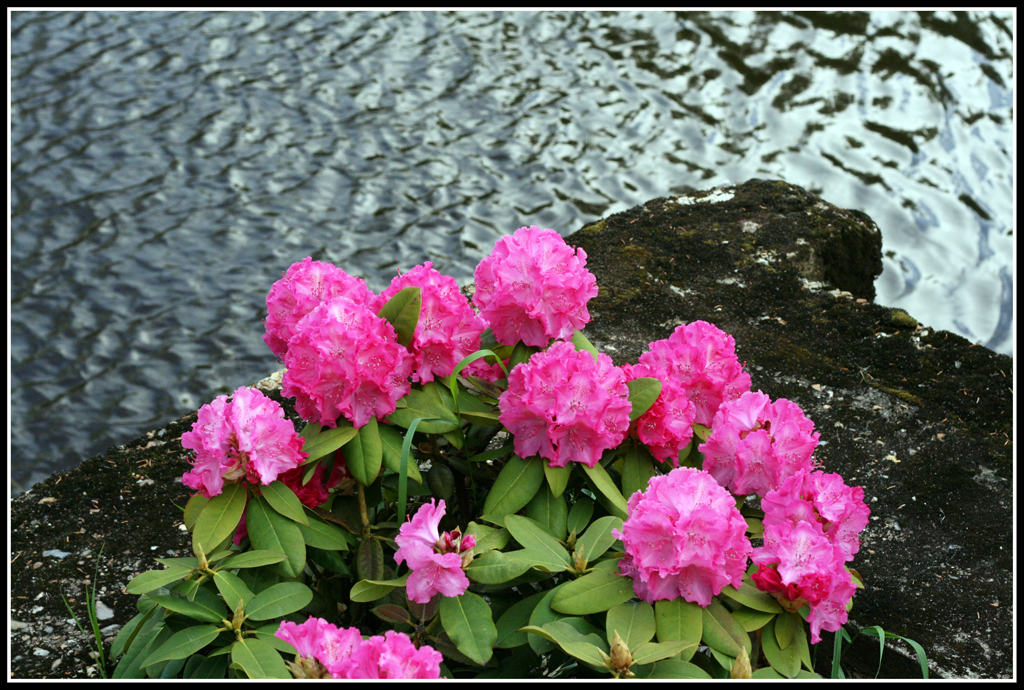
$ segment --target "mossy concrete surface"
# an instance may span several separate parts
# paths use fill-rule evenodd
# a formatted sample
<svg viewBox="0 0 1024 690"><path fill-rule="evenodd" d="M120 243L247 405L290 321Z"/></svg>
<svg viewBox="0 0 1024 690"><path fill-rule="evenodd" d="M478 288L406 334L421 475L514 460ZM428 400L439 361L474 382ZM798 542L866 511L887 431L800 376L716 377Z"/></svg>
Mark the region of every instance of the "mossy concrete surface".
<svg viewBox="0 0 1024 690"><path fill-rule="evenodd" d="M1013 676L1012 359L920 323L906 312L873 304L873 280L881 270L881 234L864 213L836 208L792 184L754 179L742 185L652 201L579 230L568 241L585 249L600 290L585 334L618 363L635 362L651 341L668 337L678 323L706 319L733 335L756 389L799 403L822 436L816 455L825 471L841 473L849 485L863 485L872 515L853 565L866 579L866 589L857 594L848 630L874 625L922 643L929 657L931 677L1007 678ZM98 582L107 639L134 614L137 598L123 591L132 576L158 566L152 558L190 553L180 511L189 493L179 480L189 466L179 438L195 419L194 413L49 479L11 502L11 661L13 678L83 678L97 675L89 640L74 628L60 595L67 596L80 617L102 545ZM878 668L878 641L860 636L842 661L850 675L872 677ZM889 641L881 665L881 677L921 677L909 646ZM826 673L832 635L826 634L816 653Z"/></svg>

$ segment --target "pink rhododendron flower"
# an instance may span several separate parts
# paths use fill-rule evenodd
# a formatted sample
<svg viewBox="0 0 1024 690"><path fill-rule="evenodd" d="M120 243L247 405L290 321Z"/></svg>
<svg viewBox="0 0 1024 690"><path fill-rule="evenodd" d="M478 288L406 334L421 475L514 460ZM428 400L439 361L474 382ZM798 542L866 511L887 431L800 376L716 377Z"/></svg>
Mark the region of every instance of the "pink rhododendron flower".
<svg viewBox="0 0 1024 690"><path fill-rule="evenodd" d="M392 631L364 640L357 628L338 628L322 619L311 617L301 625L284 620L274 635L295 647L299 660L289 665L296 677L310 678L361 679L395 678L402 679L436 679L440 677L441 654L426 644L417 649L406 634Z"/></svg>
<svg viewBox="0 0 1024 690"><path fill-rule="evenodd" d="M315 261L308 257L301 262L295 263L283 274L283 278L274 283L266 299L268 314L265 322L266 334L262 337L279 360L283 360L290 339L295 333L295 327L302 318L321 304L339 296L347 297L358 304L368 304L376 298L363 279L354 277L330 263Z"/></svg>
<svg viewBox="0 0 1024 690"><path fill-rule="evenodd" d="M394 328L367 307L344 297L337 297L316 307L297 324L285 358L286 368L282 388L283 395L296 398L296 409L303 418L332 428L336 427L338 417L344 415L358 429L367 423L372 416L381 421L396 409L396 402L410 391L409 377L412 372L413 356L397 342Z"/></svg>
<svg viewBox="0 0 1024 690"><path fill-rule="evenodd" d="M710 427L715 414L722 402L733 399L750 390L750 377L742 368L735 354L735 342L733 338L713 325L702 320L678 326L669 338L650 343L650 350L640 356L639 363L664 371L667 377L672 378L684 389L696 408L695 423Z"/></svg>
<svg viewBox="0 0 1024 690"><path fill-rule="evenodd" d="M648 411L634 421L638 439L647 446L654 457L660 462L671 460L673 467L679 467L679 452L688 446L693 437L693 425L696 411L695 407L675 380L665 375L663 371L641 364L634 365L626 364L621 367L627 382L644 377L658 378L663 386L658 398Z"/></svg>
<svg viewBox="0 0 1024 690"><path fill-rule="evenodd" d="M604 450L618 446L628 433L631 407L623 371L613 365L611 359L602 353L595 358L588 351L577 352L570 342L555 342L547 350L534 354L528 362L518 365L510 372L508 389L499 397L500 422L513 434L516 453L524 458L539 454L548 460L551 467L565 467L571 461L594 467Z"/></svg>
<svg viewBox="0 0 1024 690"><path fill-rule="evenodd" d="M491 254L480 262L474 273L476 287L473 302L490 325L498 342L504 345L513 345L520 340L530 346L545 347L551 338L569 339L575 330L583 328L591 319L585 304L598 293L595 276L586 270L586 253L581 249L574 250L553 230L530 226L500 238Z"/></svg>
<svg viewBox="0 0 1024 690"><path fill-rule="evenodd" d="M629 515L621 531L612 529L612 535L624 542L625 554L619 565L620 574L633 578L634 592L648 603L682 597L705 608L727 583L739 589L751 546L745 535L746 523L736 508L735 499L706 472L681 466L668 474L652 477L646 491L633 493L628 502Z"/></svg>
<svg viewBox="0 0 1024 690"><path fill-rule="evenodd" d="M192 461L193 469L182 476L184 484L208 497L222 493L224 481L246 481L252 484L271 484L281 474L299 466L308 456L302 449L304 439L297 434L291 421L287 420L280 405L255 389L240 386L229 401L226 395L219 396L212 402L201 407L191 431L184 433L181 438L182 447L196 451L196 458Z"/></svg>
<svg viewBox="0 0 1024 690"><path fill-rule="evenodd" d="M800 407L789 400L781 399L771 402L770 397L760 391L745 393L738 398L724 402L719 408L711 425L711 435L697 449L705 455L703 468L710 473L724 486L737 495L757 494L762 497L770 490L778 488L784 480L800 471L811 471L815 465L812 456L820 435L813 431L815 425L803 413Z"/></svg>
<svg viewBox="0 0 1024 690"><path fill-rule="evenodd" d="M408 599L425 605L437 592L448 597L458 597L469 587L469 581L462 569L469 561L468 553L475 545L475 538L471 535L460 537L458 529L452 532L439 533L439 524L446 511L444 499L437 506L432 498L430 504L422 505L412 519L404 523L395 539L400 548L395 553L396 564L408 563L411 573L406 584Z"/></svg>
<svg viewBox="0 0 1024 690"><path fill-rule="evenodd" d="M406 287L421 287L421 308L419 320L409 347L414 356L413 381L430 382L437 376L448 376L464 357L480 349L482 333L488 325L472 309L453 278L440 274L429 261L393 279L390 286L376 299L373 309L377 313L390 298Z"/></svg>

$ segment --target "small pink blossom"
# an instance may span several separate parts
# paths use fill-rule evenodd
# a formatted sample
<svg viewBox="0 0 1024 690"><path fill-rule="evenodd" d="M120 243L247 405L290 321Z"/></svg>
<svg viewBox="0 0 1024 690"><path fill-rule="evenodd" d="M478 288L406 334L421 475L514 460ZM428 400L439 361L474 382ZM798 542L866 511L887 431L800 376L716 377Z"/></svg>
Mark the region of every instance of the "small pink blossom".
<svg viewBox="0 0 1024 690"><path fill-rule="evenodd" d="M520 340L530 346L545 347L551 338L566 340L591 320L586 303L598 293L596 279L586 268L586 252L581 249L574 250L553 230L530 226L500 238L491 254L480 262L474 273L476 288L473 301L489 324L498 342L504 345L513 345Z"/></svg>
<svg viewBox="0 0 1024 690"><path fill-rule="evenodd" d="M315 261L308 257L301 262L295 263L283 274L283 278L273 284L266 301L268 313L265 323L266 333L262 338L279 359L283 361L290 339L295 333L295 327L304 316L321 304L339 296L347 297L358 304L368 304L376 298L363 279L354 277L330 263Z"/></svg>
<svg viewBox="0 0 1024 690"><path fill-rule="evenodd" d="M727 583L739 589L751 546L745 536L746 523L735 506L735 499L706 472L681 466L668 474L652 477L646 491L633 493L628 502L629 515L621 531L613 530L612 535L624 542L625 554L619 564L620 574L632 577L635 594L649 603L659 600L672 600L680 597L706 608Z"/></svg>
<svg viewBox="0 0 1024 690"><path fill-rule="evenodd" d="M397 342L394 328L367 307L341 296L317 306L298 323L285 357L286 370L282 387L283 395L296 398L296 409L303 418L330 427L336 427L339 416L345 416L358 430L374 416L379 422L394 411L398 400L409 392L414 357Z"/></svg>
<svg viewBox="0 0 1024 690"><path fill-rule="evenodd" d="M509 388L499 396L500 422L513 434L516 453L523 458L538 455L548 459L551 467L565 467L570 462L579 462L593 468L599 460L604 450L618 446L628 433L631 407L624 373L602 352L595 359L589 352L575 350L571 343L560 341L552 344L547 350L534 354L528 362L516 366L509 375Z"/></svg>
<svg viewBox="0 0 1024 690"><path fill-rule="evenodd" d="M373 309L376 313L392 297L405 287L421 287L421 309L418 323L409 348L414 357L413 381L426 383L438 376L448 376L462 359L480 349L482 332L488 327L484 320L474 312L453 278L440 274L429 261L393 279L390 286L376 299Z"/></svg>
<svg viewBox="0 0 1024 690"><path fill-rule="evenodd" d="M432 498L431 504L423 504L414 516L400 527L399 534L395 539L400 548L395 553L396 564L408 563L411 573L406 584L408 599L425 605L437 592L447 597L456 597L464 593L470 582L463 571L464 555L475 546L475 539L470 535L461 538L457 529L453 532L439 533L439 522L445 514L446 507L443 499L437 505Z"/></svg>
<svg viewBox="0 0 1024 690"><path fill-rule="evenodd" d="M762 497L770 490L778 488L784 480L800 471L810 471L814 466L813 453L820 435L813 431L815 425L803 413L799 406L786 399L779 399L774 402L763 392L746 392L736 399L724 402L718 410L711 425L711 435L697 449L705 455L703 468L710 473L724 486L737 495L757 494Z"/></svg>
<svg viewBox="0 0 1024 690"><path fill-rule="evenodd" d="M196 456L192 463L193 469L181 476L184 484L208 497L222 493L224 481L246 481L251 484L270 484L282 474L300 465L308 455L302 449L304 439L297 434L291 421L287 420L280 405L255 389L241 387L234 392L230 402L224 394L201 408L191 431L182 434L181 443L184 448L196 451Z"/></svg>
<svg viewBox="0 0 1024 690"><path fill-rule="evenodd" d="M732 337L712 324L702 321L679 325L669 338L650 343L650 350L640 355L639 362L657 370L663 370L666 376L673 379L684 389L696 408L695 423L710 427L718 407L726 400L732 400L750 390L750 377L742 368L735 354L735 342Z"/></svg>
<svg viewBox="0 0 1024 690"><path fill-rule="evenodd" d="M643 364L632 365L626 364L621 367L628 382L642 377L649 377L659 379L662 385L661 391L656 401L645 413L635 420L634 428L640 441L648 447L652 455L660 462L671 460L673 467L679 467L679 453L690 444L693 436L693 426L696 410L683 389L671 378L665 375L663 370L658 370Z"/></svg>

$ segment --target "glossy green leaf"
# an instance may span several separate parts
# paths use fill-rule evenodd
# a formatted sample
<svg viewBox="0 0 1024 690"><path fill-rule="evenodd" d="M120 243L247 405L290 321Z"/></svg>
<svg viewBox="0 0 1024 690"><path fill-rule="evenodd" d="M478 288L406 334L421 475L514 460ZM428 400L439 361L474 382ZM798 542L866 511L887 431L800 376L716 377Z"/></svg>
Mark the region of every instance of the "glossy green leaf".
<svg viewBox="0 0 1024 690"><path fill-rule="evenodd" d="M231 647L231 655L232 665L237 664L250 679L276 678L285 679L291 679L292 675L286 666L278 651L267 643L259 639L251 637L246 637L233 643Z"/></svg>
<svg viewBox="0 0 1024 690"><path fill-rule="evenodd" d="M679 598L671 601L665 600L655 602L655 619L658 642L668 642L675 641L692 644L694 651L701 640L703 632L703 609L697 604ZM689 660L693 655L692 651L682 655L683 660Z"/></svg>
<svg viewBox="0 0 1024 690"><path fill-rule="evenodd" d="M559 621L546 624L542 627L534 626L526 626L521 630L539 636L556 644L569 655L594 666L604 668L604 658L601 653L607 651L590 641L586 640L573 628Z"/></svg>
<svg viewBox="0 0 1024 690"><path fill-rule="evenodd" d="M248 503L246 518L250 541L255 549L285 553L288 559L275 564L274 569L286 577L295 578L302 573L305 566L306 553L305 544L298 524L280 515L268 507L262 498L255 498Z"/></svg>
<svg viewBox="0 0 1024 690"><path fill-rule="evenodd" d="M762 631L761 636L762 653L775 671L788 678L794 678L800 669L800 660L797 647L791 644L785 649L780 649L775 629L780 619L778 618L766 625Z"/></svg>
<svg viewBox="0 0 1024 690"><path fill-rule="evenodd" d="M415 419L421 418L425 420L418 427L422 433L441 434L460 428L459 421L454 412L445 402L440 393L444 388L435 382L430 382L419 389L413 388L401 401L405 405L398 408L387 418L389 423L408 429ZM425 421L436 419L443 421Z"/></svg>
<svg viewBox="0 0 1024 690"><path fill-rule="evenodd" d="M731 612L733 617L743 628L746 632L752 632L762 628L778 614L769 613L752 609L741 605Z"/></svg>
<svg viewBox="0 0 1024 690"><path fill-rule="evenodd" d="M246 489L244 485L231 482L224 485L222 493L210 499L198 517L193 534L193 541L207 554L212 553L213 549L235 532L246 506Z"/></svg>
<svg viewBox="0 0 1024 690"><path fill-rule="evenodd" d="M712 598L711 604L703 610L702 622L703 626L702 641L710 648L735 659L741 647L746 647L748 655L751 651L751 644L748 634L721 603ZM726 668L732 668L730 663Z"/></svg>
<svg viewBox="0 0 1024 690"><path fill-rule="evenodd" d="M347 551L350 545L354 543L354 538L349 533L333 523L329 523L319 518L313 512L307 512L308 524L304 525L300 524L299 529L307 546L330 551Z"/></svg>
<svg viewBox="0 0 1024 690"><path fill-rule="evenodd" d="M409 611L402 607L394 604L384 604L371 609L371 613L384 621L396 625L404 624L413 626L414 624L410 615Z"/></svg>
<svg viewBox="0 0 1024 690"><path fill-rule="evenodd" d="M156 594L151 592L146 595L170 611L188 616L194 619L210 623L218 623L231 616L221 601L219 606L213 606L207 601L190 601L184 597L173 594Z"/></svg>
<svg viewBox="0 0 1024 690"><path fill-rule="evenodd" d="M303 464L310 464L327 455L336 451L350 441L357 433L351 422L344 418L338 418L336 428L323 428L319 424L311 422L306 425L300 435L305 439L302 450L309 455Z"/></svg>
<svg viewBox="0 0 1024 690"><path fill-rule="evenodd" d="M491 488L484 503L483 514L492 514L503 515L516 512L526 506L541 486L544 479L543 465L545 461L538 456L524 460L513 454L505 464Z"/></svg>
<svg viewBox="0 0 1024 690"><path fill-rule="evenodd" d="M597 361L598 350L580 330L575 330L571 339L571 341L577 351L585 351L590 353Z"/></svg>
<svg viewBox="0 0 1024 690"><path fill-rule="evenodd" d="M271 586L255 595L247 604L245 608L245 615L252 620L267 620L281 617L300 610L312 601L313 593L309 587L299 582L282 582Z"/></svg>
<svg viewBox="0 0 1024 690"><path fill-rule="evenodd" d="M271 508L281 515L303 525L308 524L308 520L303 509L303 505L293 490L278 479L270 484L261 487L261 493Z"/></svg>
<svg viewBox="0 0 1024 690"><path fill-rule="evenodd" d="M378 424L378 431L381 440L383 464L388 470L397 474L401 473L401 462L404 434L401 428L386 424ZM423 480L417 465L414 460L406 464L407 478L421 484Z"/></svg>
<svg viewBox="0 0 1024 690"><path fill-rule="evenodd" d="M478 557L492 550L499 550L504 548L508 543L510 536L506 528L497 528L479 524L471 521L468 525L465 534L473 536L476 542L472 552Z"/></svg>
<svg viewBox="0 0 1024 690"><path fill-rule="evenodd" d="M361 602L363 603L375 601L387 595L393 590L399 587L404 587L409 577L409 572L400 577L388 580L373 580L363 579L355 583L352 588L350 594L350 599L355 602Z"/></svg>
<svg viewBox="0 0 1024 690"><path fill-rule="evenodd" d="M131 594L141 594L152 591L181 580L190 575L193 569L179 566L171 566L165 569L149 571L141 574L132 579L126 587L126 591Z"/></svg>
<svg viewBox="0 0 1024 690"><path fill-rule="evenodd" d="M262 550L253 550L238 553L223 561L218 568L225 569L237 569L259 567L278 563L288 558L284 553L276 551Z"/></svg>
<svg viewBox="0 0 1024 690"><path fill-rule="evenodd" d="M746 578L738 590L730 585L725 585L721 593L749 608L768 613L781 613L782 609L774 597L758 589Z"/></svg>
<svg viewBox="0 0 1024 690"><path fill-rule="evenodd" d="M563 583L547 591L537 603L530 615L528 621L528 625L540 627L551 622L566 617L551 608L551 603L554 597L566 584ZM556 646L554 642L542 637L532 635L528 637L528 646L538 655L544 654L553 650Z"/></svg>
<svg viewBox="0 0 1024 690"><path fill-rule="evenodd" d="M371 416L366 424L359 429L355 437L344 446L343 450L348 468L354 479L364 486L370 486L377 479L382 463L382 444L376 419Z"/></svg>
<svg viewBox="0 0 1024 690"><path fill-rule="evenodd" d="M600 569L592 572L562 586L552 600L551 608L559 612L571 615L585 615L603 612L632 598L634 593L631 579L621 576L610 570Z"/></svg>
<svg viewBox="0 0 1024 690"><path fill-rule="evenodd" d="M544 471L552 496L556 498L561 497L568 483L572 470L572 464L560 468L552 467L546 461L544 464Z"/></svg>
<svg viewBox="0 0 1024 690"><path fill-rule="evenodd" d="M624 520L628 517L628 511L627 502L620 492L607 472L600 464L596 464L593 468L581 465L587 476L593 484L596 489L610 502L613 513Z"/></svg>
<svg viewBox="0 0 1024 690"><path fill-rule="evenodd" d="M470 580L477 583L490 585L505 583L523 574L534 565L530 560L520 559L512 555L499 551L490 551L474 559L465 569L465 573Z"/></svg>
<svg viewBox="0 0 1024 690"><path fill-rule="evenodd" d="M245 604L249 602L254 596L252 592L246 584L236 575L226 570L221 570L214 573L214 582L218 590L221 594L230 611L235 611L240 603Z"/></svg>
<svg viewBox="0 0 1024 690"><path fill-rule="evenodd" d="M578 537L587 527L593 514L595 505L591 499L582 497L575 501L569 512L567 520L567 531L571 534L574 530Z"/></svg>
<svg viewBox="0 0 1024 690"><path fill-rule="evenodd" d="M594 521L577 540L577 548L581 545L585 548L584 554L589 562L593 562L607 551L618 540L612 534L612 529L621 530L623 526L623 520L615 516L604 516Z"/></svg>
<svg viewBox="0 0 1024 690"><path fill-rule="evenodd" d="M506 558L509 562L516 561L520 563L527 569L536 568L545 572L557 573L574 570L566 562L568 558L568 553L565 560L546 550L542 551L528 548L512 551L504 552Z"/></svg>
<svg viewBox="0 0 1024 690"><path fill-rule="evenodd" d="M164 661L180 659L184 659L199 651L217 637L220 631L217 626L210 625L188 627L175 633L145 659L142 664L143 667Z"/></svg>
<svg viewBox="0 0 1024 690"><path fill-rule="evenodd" d="M802 628L803 622L797 613L787 613L777 617L775 621L774 626L777 644L780 650L785 650L791 646L798 628Z"/></svg>
<svg viewBox="0 0 1024 690"><path fill-rule="evenodd" d="M627 500L635 491L645 491L651 478L656 474L654 459L646 447L628 440L623 444L622 493Z"/></svg>
<svg viewBox="0 0 1024 690"><path fill-rule="evenodd" d="M568 507L563 497L555 498L550 491L543 491L539 490L525 508L525 514L544 528L555 537L560 540L564 540L567 535L567 527Z"/></svg>
<svg viewBox="0 0 1024 690"><path fill-rule="evenodd" d="M521 628L529 624L530 617L539 602L548 592L540 591L514 604L502 614L496 623L497 637L495 648L509 649L528 643L527 633L519 631Z"/></svg>
<svg viewBox="0 0 1024 690"><path fill-rule="evenodd" d="M536 521L528 517L516 515L507 515L505 521L505 526L513 538L527 550L543 554L546 558L571 569L572 563L564 545Z"/></svg>
<svg viewBox="0 0 1024 690"><path fill-rule="evenodd" d="M420 318L421 304L421 288L416 286L409 286L401 290L391 297L379 310L378 316L388 321L395 329L398 343L408 348L411 343Z"/></svg>
<svg viewBox="0 0 1024 690"><path fill-rule="evenodd" d="M629 389L629 400L632 405L632 410L630 414L630 421L634 421L650 409L657 400L660 394L662 386L661 381L655 378L643 377L626 382Z"/></svg>
<svg viewBox="0 0 1024 690"><path fill-rule="evenodd" d="M684 652L689 652L687 658L691 658L698 646L696 643L690 643L675 641L662 643L648 642L640 645L636 648L631 650L633 659L635 664L644 665L653 663L679 655Z"/></svg>
<svg viewBox="0 0 1024 690"><path fill-rule="evenodd" d="M650 641L654 638L656 630L654 610L653 605L642 602L629 602L612 607L606 614L606 637L610 646L613 642L613 636L617 632L626 645L628 649L632 650Z"/></svg>
<svg viewBox="0 0 1024 690"><path fill-rule="evenodd" d="M684 648L683 652L677 657L663 660L650 665L634 665L633 670L637 679L695 679L710 680L711 676L698 666L683 659L686 655L688 648Z"/></svg>
<svg viewBox="0 0 1024 690"><path fill-rule="evenodd" d="M183 512L183 522L188 530L193 530L196 521L199 515L211 499L200 494L195 494L187 502Z"/></svg>
<svg viewBox="0 0 1024 690"><path fill-rule="evenodd" d="M442 597L439 608L441 623L445 631L461 653L474 662L482 666L490 660L497 637L497 631L493 621L490 607L483 598L472 592L468 591L457 597Z"/></svg>

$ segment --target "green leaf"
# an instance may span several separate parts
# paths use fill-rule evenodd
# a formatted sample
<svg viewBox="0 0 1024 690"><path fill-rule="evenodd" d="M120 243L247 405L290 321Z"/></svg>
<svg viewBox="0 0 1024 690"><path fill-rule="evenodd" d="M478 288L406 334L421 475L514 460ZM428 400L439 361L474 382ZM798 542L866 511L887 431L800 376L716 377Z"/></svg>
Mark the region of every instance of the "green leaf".
<svg viewBox="0 0 1024 690"><path fill-rule="evenodd" d="M309 464L327 455L336 451L350 441L357 433L351 422L344 418L338 418L336 428L323 428L317 423L308 423L300 434L305 439L302 450L309 455L303 464Z"/></svg>
<svg viewBox="0 0 1024 690"><path fill-rule="evenodd" d="M183 512L183 522L188 530L193 530L196 520L210 499L200 494L195 494L187 502Z"/></svg>
<svg viewBox="0 0 1024 690"><path fill-rule="evenodd" d="M523 574L533 566L532 562L524 560L503 552L494 550L486 553L474 559L465 569L466 576L474 582L488 585L505 583Z"/></svg>
<svg viewBox="0 0 1024 690"><path fill-rule="evenodd" d="M561 497L568 483L572 470L571 464L560 468L551 467L548 463L544 463L544 472L553 497L557 498Z"/></svg>
<svg viewBox="0 0 1024 690"><path fill-rule="evenodd" d="M642 645L649 642L654 638L656 630L654 609L652 605L645 602L629 602L612 607L607 613L605 630L609 647L613 642L613 635L617 631L629 650L633 650Z"/></svg>
<svg viewBox="0 0 1024 690"><path fill-rule="evenodd" d="M595 504L591 499L584 497L580 497L573 505L569 512L567 520L567 530L570 534L575 531L578 537L588 525L593 514Z"/></svg>
<svg viewBox="0 0 1024 690"><path fill-rule="evenodd" d="M624 520L628 517L628 510L627 503L607 472L599 463L592 468L582 465L583 469L594 486L611 504L612 512Z"/></svg>
<svg viewBox="0 0 1024 690"><path fill-rule="evenodd" d="M788 613L777 617L774 625L777 643L780 650L785 650L790 647L794 639L797 629L802 627L803 622L798 613Z"/></svg>
<svg viewBox="0 0 1024 690"><path fill-rule="evenodd" d="M589 340L580 330L575 330L573 335L571 341L577 351L587 351L597 360L598 351L594 345Z"/></svg>
<svg viewBox="0 0 1024 690"><path fill-rule="evenodd" d="M241 668L249 678L254 679L270 678L291 679L292 675L286 666L278 651L267 643L256 638L248 637L235 641L231 647L231 660Z"/></svg>
<svg viewBox="0 0 1024 690"><path fill-rule="evenodd" d="M632 405L632 410L630 414L630 421L634 421L650 409L657 400L660 394L662 386L661 381L655 378L643 377L626 382L629 389L629 400Z"/></svg>
<svg viewBox="0 0 1024 690"><path fill-rule="evenodd" d="M747 633L722 604L713 598L711 604L703 610L702 622L703 626L702 640L708 647L734 659L739 653L741 646L746 648L749 656L751 649L751 643Z"/></svg>
<svg viewBox="0 0 1024 690"><path fill-rule="evenodd" d="M635 491L645 491L651 478L656 474L653 457L647 448L639 444L628 441L623 446L622 489L623 496L628 499Z"/></svg>
<svg viewBox="0 0 1024 690"><path fill-rule="evenodd" d="M566 617L553 610L550 605L554 597L566 585L563 583L547 591L533 609L529 617L529 625L540 627L551 622ZM528 636L528 643L530 647L538 656L551 651L556 647L555 643L545 638L534 636Z"/></svg>
<svg viewBox="0 0 1024 690"><path fill-rule="evenodd" d="M389 299L378 312L378 316L388 321L395 329L398 342L405 347L409 347L420 318L421 306L421 287L411 286L402 289Z"/></svg>
<svg viewBox="0 0 1024 690"><path fill-rule="evenodd" d="M528 643L528 638L526 633L519 630L529 624L530 617L539 602L548 592L542 591L534 594L523 600L519 601L514 604L502 614L496 624L498 637L494 647L504 649L509 649Z"/></svg>
<svg viewBox="0 0 1024 690"><path fill-rule="evenodd" d="M742 626L745 631L752 632L760 629L778 614L759 611L741 605L731 612L733 617Z"/></svg>
<svg viewBox="0 0 1024 690"><path fill-rule="evenodd" d="M710 680L711 676L698 666L682 659L687 654L685 647L680 657L672 658L657 662L652 665L634 665L634 672L637 678L646 679L703 679Z"/></svg>
<svg viewBox="0 0 1024 690"><path fill-rule="evenodd" d="M560 621L556 621L540 627L531 625L523 627L523 631L537 635L557 644L566 653L584 662L603 669L605 664L601 652L608 652L590 641L586 640L573 628Z"/></svg>
<svg viewBox="0 0 1024 690"><path fill-rule="evenodd" d="M791 644L785 649L780 649L775 629L780 618L768 623L763 629L761 635L762 652L775 671L788 678L794 678L800 669L800 662L797 647Z"/></svg>
<svg viewBox="0 0 1024 690"><path fill-rule="evenodd" d="M676 656L688 650L690 655L686 658L691 658L698 646L696 643L690 643L675 641L662 643L648 642L640 645L635 649L631 649L634 663L640 665L649 664Z"/></svg>
<svg viewBox="0 0 1024 690"><path fill-rule="evenodd" d="M218 627L213 625L205 625L185 628L174 634L169 638L155 651L146 658L141 666L145 667L159 662L186 658L197 652L215 639L220 631Z"/></svg>
<svg viewBox="0 0 1024 690"><path fill-rule="evenodd" d="M137 576L128 583L126 590L129 594L144 594L185 578L192 572L191 568L179 566L170 566L163 570L148 571Z"/></svg>
<svg viewBox="0 0 1024 690"><path fill-rule="evenodd" d="M371 613L386 622L397 625L402 624L413 626L415 625L412 620L409 611L402 607L394 604L384 604L371 609Z"/></svg>
<svg viewBox="0 0 1024 690"><path fill-rule="evenodd" d="M513 538L527 550L542 554L546 560L553 562L571 570L572 564L570 557L565 548L559 541L535 521L527 517L516 515L508 515L505 520L505 526Z"/></svg>
<svg viewBox="0 0 1024 690"><path fill-rule="evenodd" d="M284 553L276 551L262 550L253 550L239 553L228 558L220 565L220 569L237 569L259 567L278 563L288 558Z"/></svg>
<svg viewBox="0 0 1024 690"><path fill-rule="evenodd" d="M478 595L468 591L458 597L442 597L439 608L442 626L462 654L481 666L490 660L497 637L497 631L492 619L490 606Z"/></svg>
<svg viewBox="0 0 1024 690"><path fill-rule="evenodd" d="M362 580L378 581L384 577L383 550L379 541L372 537L366 537L361 541L356 554L356 569L358 577Z"/></svg>
<svg viewBox="0 0 1024 690"><path fill-rule="evenodd" d="M252 620L267 620L281 617L300 610L311 602L313 598L313 592L309 587L299 582L282 582L269 587L253 597L245 607L245 615Z"/></svg>
<svg viewBox="0 0 1024 690"><path fill-rule="evenodd" d="M544 460L537 456L524 460L513 454L500 472L484 502L483 514L492 514L503 515L516 512L526 506L540 488L544 478Z"/></svg>
<svg viewBox="0 0 1024 690"><path fill-rule="evenodd" d="M559 540L564 540L567 535L567 528L568 507L563 497L555 498L550 491L538 491L534 497L525 508L525 515L538 523Z"/></svg>
<svg viewBox="0 0 1024 690"><path fill-rule="evenodd" d="M589 562L593 562L607 551L616 541L610 530L614 529L621 530L623 526L623 520L615 516L606 516L596 519L577 540L577 547L584 546L584 555Z"/></svg>
<svg viewBox="0 0 1024 690"><path fill-rule="evenodd" d="M151 592L145 595L170 611L182 614L198 620L210 623L219 623L231 615L220 601L220 607L214 607L207 601L190 601L183 597L172 594L155 594Z"/></svg>
<svg viewBox="0 0 1024 690"><path fill-rule="evenodd" d="M655 602L655 617L658 642L667 642L676 641L694 645L693 651L701 640L703 632L703 609L697 604L679 598L671 601L665 600ZM687 661L694 655L691 650L688 654L684 651L683 660Z"/></svg>
<svg viewBox="0 0 1024 690"><path fill-rule="evenodd" d="M432 434L442 434L456 429L460 427L459 421L455 414L443 401L439 392L443 387L433 382L424 385L422 389L414 388L400 400L406 405L398 408L387 418L389 423L408 429L415 419L434 420L435 418L442 421L424 421L418 427L421 432Z"/></svg>
<svg viewBox="0 0 1024 690"><path fill-rule="evenodd" d="M350 594L350 599L355 602L361 602L363 603L375 601L387 595L393 590L399 587L404 587L409 577L409 572L400 577L388 580L371 580L363 579L355 583L352 588Z"/></svg>
<svg viewBox="0 0 1024 690"><path fill-rule="evenodd" d="M252 592L238 576L225 570L214 572L214 582L228 607L230 611L235 611L240 603L244 604L250 601L254 596Z"/></svg>
<svg viewBox="0 0 1024 690"><path fill-rule="evenodd" d="M749 608L768 613L782 613L782 608L772 596L759 590L748 580L744 580L740 590L726 584L721 593Z"/></svg>
<svg viewBox="0 0 1024 690"><path fill-rule="evenodd" d="M327 522L316 517L311 511L308 516L308 525L299 524L299 528L306 546L331 551L347 551L352 540L348 533L336 525Z"/></svg>
<svg viewBox="0 0 1024 690"><path fill-rule="evenodd" d="M507 530L503 528L496 528L483 525L470 521L465 534L474 536L476 543L473 549L473 554L478 557L492 550L499 550L505 547L509 540L510 536Z"/></svg>
<svg viewBox="0 0 1024 690"><path fill-rule="evenodd" d="M571 615L585 615L602 612L631 599L634 595L632 580L621 576L610 570L600 569L592 572L562 586L551 602L551 608L556 611Z"/></svg>
<svg viewBox="0 0 1024 690"><path fill-rule="evenodd" d="M246 488L241 484L225 482L222 493L210 499L198 517L193 534L193 541L201 547L204 553L209 554L218 545L235 532L246 506Z"/></svg>
<svg viewBox="0 0 1024 690"><path fill-rule="evenodd" d="M143 670L142 662L146 659L151 652L157 650L173 633L162 620L151 627L140 633L135 642L120 661L113 675L114 679L126 678L131 679L143 678L147 675Z"/></svg>
<svg viewBox="0 0 1024 690"><path fill-rule="evenodd" d="M403 441L405 436L397 427L386 424L378 424L378 431L381 439L383 464L389 471L400 474ZM407 478L421 484L423 480L415 460L406 464Z"/></svg>
<svg viewBox="0 0 1024 690"><path fill-rule="evenodd" d="M556 573L567 571L573 571L573 569L566 565L564 561L550 552L527 548L514 551L504 552L506 559L510 562L516 561L522 564L525 569L536 568L545 572Z"/></svg>
<svg viewBox="0 0 1024 690"><path fill-rule="evenodd" d="M364 486L369 486L377 479L382 463L382 444L376 419L371 416L366 424L361 427L354 438L344 446L343 450L348 468L355 480Z"/></svg>
<svg viewBox="0 0 1024 690"><path fill-rule="evenodd" d="M261 493L271 508L280 514L296 522L304 525L308 524L308 520L304 512L302 503L292 489L279 480L276 480L270 484L261 487Z"/></svg>
<svg viewBox="0 0 1024 690"><path fill-rule="evenodd" d="M276 564L275 569L285 577L296 578L301 574L305 566L306 553L305 544L298 524L269 509L262 498L255 498L249 502L246 515L250 541L255 549L286 553L287 559Z"/></svg>

